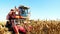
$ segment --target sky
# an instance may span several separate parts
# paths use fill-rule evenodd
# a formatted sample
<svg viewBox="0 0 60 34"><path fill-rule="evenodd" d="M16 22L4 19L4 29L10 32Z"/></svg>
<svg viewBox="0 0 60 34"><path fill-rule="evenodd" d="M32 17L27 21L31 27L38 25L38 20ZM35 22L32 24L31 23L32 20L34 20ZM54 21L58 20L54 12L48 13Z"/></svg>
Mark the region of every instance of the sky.
<svg viewBox="0 0 60 34"><path fill-rule="evenodd" d="M10 9L14 9L15 6L18 7L21 5L28 6L30 8L29 11L30 13L31 11L30 15L30 19L60 19L60 0L0 0L0 20L6 20L6 17L7 15L10 11Z"/></svg>

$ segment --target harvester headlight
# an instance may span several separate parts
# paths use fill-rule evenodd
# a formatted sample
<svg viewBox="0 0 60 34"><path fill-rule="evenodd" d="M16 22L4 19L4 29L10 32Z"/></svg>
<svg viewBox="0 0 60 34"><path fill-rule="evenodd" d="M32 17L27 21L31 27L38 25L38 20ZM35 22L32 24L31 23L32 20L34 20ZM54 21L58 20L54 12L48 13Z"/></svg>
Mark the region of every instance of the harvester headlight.
<svg viewBox="0 0 60 34"><path fill-rule="evenodd" d="M18 14L17 10L16 13L17 14Z"/></svg>
<svg viewBox="0 0 60 34"><path fill-rule="evenodd" d="M27 23L25 20L24 23Z"/></svg>

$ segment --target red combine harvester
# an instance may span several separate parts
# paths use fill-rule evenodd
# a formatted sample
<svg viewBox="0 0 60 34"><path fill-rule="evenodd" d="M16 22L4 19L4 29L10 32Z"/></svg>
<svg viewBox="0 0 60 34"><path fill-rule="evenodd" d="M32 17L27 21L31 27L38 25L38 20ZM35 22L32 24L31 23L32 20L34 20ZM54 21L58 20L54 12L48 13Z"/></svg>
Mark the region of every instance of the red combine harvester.
<svg viewBox="0 0 60 34"><path fill-rule="evenodd" d="M17 9L15 6L15 9L11 9L7 16L7 20L6 27L8 27L9 31L14 31L15 34L19 34L17 33L19 32L23 34L26 34L26 31L24 27L19 25L22 23L24 23L24 21L26 21L28 17L28 9L30 8L23 6L19 6Z"/></svg>

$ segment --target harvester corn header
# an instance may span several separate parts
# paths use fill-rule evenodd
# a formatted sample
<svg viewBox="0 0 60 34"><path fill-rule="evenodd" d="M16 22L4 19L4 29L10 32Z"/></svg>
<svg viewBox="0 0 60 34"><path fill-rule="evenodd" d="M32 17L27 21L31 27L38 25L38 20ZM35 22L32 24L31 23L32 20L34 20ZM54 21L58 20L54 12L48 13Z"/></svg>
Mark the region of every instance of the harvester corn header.
<svg viewBox="0 0 60 34"><path fill-rule="evenodd" d="M26 34L26 31L24 27L20 26L21 23L25 23L23 22L25 21L29 18L28 15L28 9L30 8L23 6L19 6L17 9L15 6L15 9L11 9L7 16L7 19L6 28L7 26L9 30L12 30L16 33L14 34L18 34L18 32L23 32L23 34Z"/></svg>

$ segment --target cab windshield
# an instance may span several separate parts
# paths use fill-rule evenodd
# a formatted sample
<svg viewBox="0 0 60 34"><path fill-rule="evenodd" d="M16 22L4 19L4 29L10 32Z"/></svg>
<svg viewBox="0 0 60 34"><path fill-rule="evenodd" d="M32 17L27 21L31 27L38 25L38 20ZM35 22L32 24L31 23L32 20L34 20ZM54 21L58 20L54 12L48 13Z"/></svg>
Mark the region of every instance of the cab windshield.
<svg viewBox="0 0 60 34"><path fill-rule="evenodd" d="M20 9L21 14L19 15L26 17L27 17L28 11L27 9Z"/></svg>

